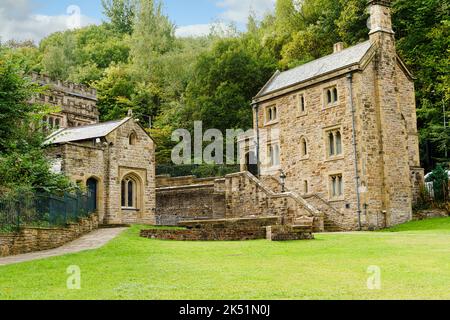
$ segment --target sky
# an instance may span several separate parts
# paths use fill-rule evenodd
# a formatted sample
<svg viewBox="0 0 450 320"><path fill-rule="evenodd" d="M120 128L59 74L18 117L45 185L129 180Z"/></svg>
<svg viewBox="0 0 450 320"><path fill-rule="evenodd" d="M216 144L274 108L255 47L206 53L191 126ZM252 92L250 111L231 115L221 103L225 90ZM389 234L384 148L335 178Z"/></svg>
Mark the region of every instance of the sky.
<svg viewBox="0 0 450 320"><path fill-rule="evenodd" d="M11 39L22 40L32 40L38 43L41 39L54 32L81 27L91 24L98 24L106 20L102 12L101 0L0 0L0 37L3 42ZM253 12L259 18L269 11L273 10L275 0L163 0L165 12L173 23L177 26L176 35L181 37L186 36L198 36L208 34L212 24L226 24L233 23L237 25L239 29L243 29L249 13Z"/></svg>

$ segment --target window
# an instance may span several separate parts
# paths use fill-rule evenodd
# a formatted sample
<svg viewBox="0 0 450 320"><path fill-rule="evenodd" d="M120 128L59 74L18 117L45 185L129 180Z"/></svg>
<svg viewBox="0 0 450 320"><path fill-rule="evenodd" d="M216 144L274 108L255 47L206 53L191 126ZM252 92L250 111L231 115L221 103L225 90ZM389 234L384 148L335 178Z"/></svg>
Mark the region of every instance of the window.
<svg viewBox="0 0 450 320"><path fill-rule="evenodd" d="M56 129L59 129L60 128L60 124L61 122L59 118L57 118L56 117L55 122L54 124Z"/></svg>
<svg viewBox="0 0 450 320"><path fill-rule="evenodd" d="M339 174L335 175L331 175L330 178L330 194L331 198L340 198L344 195L343 192L343 179L342 174Z"/></svg>
<svg viewBox="0 0 450 320"><path fill-rule="evenodd" d="M336 86L333 87L325 89L325 94L326 106L329 106L337 104L339 96L338 95L338 91Z"/></svg>
<svg viewBox="0 0 450 320"><path fill-rule="evenodd" d="M135 145L137 141L137 136L135 132L132 132L129 137L129 144L131 145Z"/></svg>
<svg viewBox="0 0 450 320"><path fill-rule="evenodd" d="M302 138L301 141L300 146L301 150L301 154L302 158L307 157L308 155L308 144L306 138Z"/></svg>
<svg viewBox="0 0 450 320"><path fill-rule="evenodd" d="M309 192L309 185L307 180L304 180L304 194L308 194Z"/></svg>
<svg viewBox="0 0 450 320"><path fill-rule="evenodd" d="M121 183L121 206L124 208L133 209L137 209L137 184L136 182L133 178L130 177L123 179Z"/></svg>
<svg viewBox="0 0 450 320"><path fill-rule="evenodd" d="M266 123L269 122L276 121L278 118L278 111L276 106L266 107Z"/></svg>
<svg viewBox="0 0 450 320"><path fill-rule="evenodd" d="M275 166L279 166L280 164L280 149L278 144L273 144L269 146L269 154L270 166L274 167Z"/></svg>
<svg viewBox="0 0 450 320"><path fill-rule="evenodd" d="M333 157L342 155L343 151L342 144L342 137L341 132L339 129L335 129L327 132L327 151L328 157Z"/></svg>
<svg viewBox="0 0 450 320"><path fill-rule="evenodd" d="M298 97L298 102L299 112L302 114L306 112L306 102L304 94L300 94Z"/></svg>

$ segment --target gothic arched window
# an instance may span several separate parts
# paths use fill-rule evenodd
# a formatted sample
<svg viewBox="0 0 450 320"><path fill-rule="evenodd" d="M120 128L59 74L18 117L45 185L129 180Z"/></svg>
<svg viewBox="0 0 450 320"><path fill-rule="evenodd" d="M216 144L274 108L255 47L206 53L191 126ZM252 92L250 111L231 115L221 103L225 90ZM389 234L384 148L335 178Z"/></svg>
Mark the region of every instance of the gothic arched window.
<svg viewBox="0 0 450 320"><path fill-rule="evenodd" d="M135 145L137 141L137 136L135 132L132 132L129 137L129 145Z"/></svg>
<svg viewBox="0 0 450 320"><path fill-rule="evenodd" d="M138 209L138 184L136 180L132 177L127 177L122 180L121 185L121 205L123 208L130 209Z"/></svg>

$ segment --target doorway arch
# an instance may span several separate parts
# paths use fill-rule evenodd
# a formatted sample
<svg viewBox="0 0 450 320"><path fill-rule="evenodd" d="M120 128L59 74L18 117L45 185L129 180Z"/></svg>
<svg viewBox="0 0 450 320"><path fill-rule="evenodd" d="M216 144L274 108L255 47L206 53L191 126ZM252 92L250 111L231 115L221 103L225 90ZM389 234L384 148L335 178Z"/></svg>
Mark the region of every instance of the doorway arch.
<svg viewBox="0 0 450 320"><path fill-rule="evenodd" d="M258 166L256 156L254 152L252 150L245 155L245 162L246 170L255 176L258 176Z"/></svg>
<svg viewBox="0 0 450 320"><path fill-rule="evenodd" d="M92 177L87 180L86 185L89 195L90 206L94 211L98 211L98 192L99 186L98 179Z"/></svg>

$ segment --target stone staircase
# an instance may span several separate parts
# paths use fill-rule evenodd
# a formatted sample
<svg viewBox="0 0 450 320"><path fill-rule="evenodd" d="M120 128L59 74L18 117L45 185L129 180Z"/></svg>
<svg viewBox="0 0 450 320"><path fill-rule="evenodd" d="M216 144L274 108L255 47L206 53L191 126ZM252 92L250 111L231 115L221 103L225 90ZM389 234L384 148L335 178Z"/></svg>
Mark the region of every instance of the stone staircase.
<svg viewBox="0 0 450 320"><path fill-rule="evenodd" d="M327 232L341 232L346 230L342 222L343 215L335 209L324 199L318 195L314 194L305 196L300 196L288 190L289 193L294 194L296 198L300 198L307 202L310 207L315 209L315 211L320 213L319 215L323 222L322 226L318 225L317 213L315 213L316 219L309 217L302 217L294 220L295 225L306 228L313 226L315 232L320 232L319 230ZM261 177L261 182L268 186L271 190L281 190L281 184L278 179L272 176Z"/></svg>
<svg viewBox="0 0 450 320"><path fill-rule="evenodd" d="M342 222L343 216L340 212L335 209L325 200L318 195L314 194L315 195L311 195L305 196L305 200L313 206L318 210L323 213L324 217L324 232L341 232L346 230Z"/></svg>

